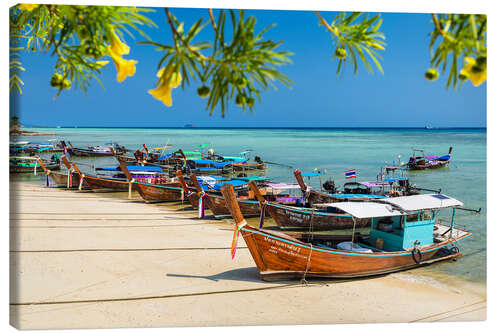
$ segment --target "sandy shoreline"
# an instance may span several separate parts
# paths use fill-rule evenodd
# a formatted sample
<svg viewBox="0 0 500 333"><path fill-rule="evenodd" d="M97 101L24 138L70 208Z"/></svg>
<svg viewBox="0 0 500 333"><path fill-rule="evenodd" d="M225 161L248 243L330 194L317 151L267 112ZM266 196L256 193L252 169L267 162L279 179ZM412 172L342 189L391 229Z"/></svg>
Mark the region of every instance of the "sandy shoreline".
<svg viewBox="0 0 500 333"><path fill-rule="evenodd" d="M235 260L231 260L229 252L233 229L230 221L198 220L194 211L176 209L167 204L147 205L138 200L127 201L126 194L111 195L47 188L32 183L10 182L11 278L10 323L17 328L28 329L204 326L248 325L363 323L431 321L474 321L486 319L486 286L465 282L456 287L402 272L369 279L330 281L312 279L308 285L302 285L297 281L263 282L242 239Z"/></svg>

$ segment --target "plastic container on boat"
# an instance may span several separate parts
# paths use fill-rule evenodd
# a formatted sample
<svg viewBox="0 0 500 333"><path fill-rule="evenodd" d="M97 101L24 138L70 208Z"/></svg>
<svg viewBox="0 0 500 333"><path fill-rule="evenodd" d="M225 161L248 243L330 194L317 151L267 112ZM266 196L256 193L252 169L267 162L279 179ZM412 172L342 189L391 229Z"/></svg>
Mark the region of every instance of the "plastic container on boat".
<svg viewBox="0 0 500 333"><path fill-rule="evenodd" d="M341 250L357 252L364 253L372 253L372 251L373 250L362 247L356 243L353 243L349 241L345 241L347 242L342 242L337 245L337 248Z"/></svg>

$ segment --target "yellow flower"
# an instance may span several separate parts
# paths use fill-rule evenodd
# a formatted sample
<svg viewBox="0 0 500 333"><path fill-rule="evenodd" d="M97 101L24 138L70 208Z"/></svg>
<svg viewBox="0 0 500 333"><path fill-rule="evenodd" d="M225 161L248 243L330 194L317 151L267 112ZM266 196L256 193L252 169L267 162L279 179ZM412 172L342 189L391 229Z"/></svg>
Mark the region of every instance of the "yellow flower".
<svg viewBox="0 0 500 333"><path fill-rule="evenodd" d="M20 4L19 7L19 9L28 11L30 12L40 6L37 4Z"/></svg>
<svg viewBox="0 0 500 333"><path fill-rule="evenodd" d="M112 34L110 44L111 49L115 54L120 55L129 54L130 49L128 45L122 42L116 33L112 29Z"/></svg>
<svg viewBox="0 0 500 333"><path fill-rule="evenodd" d="M163 74L165 70L165 67L159 70L156 76L160 78L160 85L156 88L148 91L152 96L161 101L167 106L171 106L172 104L171 92L173 88L175 88L179 86L182 80L180 72L168 73L166 78L162 79Z"/></svg>
<svg viewBox="0 0 500 333"><path fill-rule="evenodd" d="M469 79L470 79L474 86L478 86L484 82L487 78L487 74L486 67L482 68L482 67L477 65L475 59L471 57L466 57L465 60L467 64L463 69L463 71L467 73L469 75Z"/></svg>
<svg viewBox="0 0 500 333"><path fill-rule="evenodd" d="M122 58L120 54L116 54L112 49L110 45L107 51L108 55L112 58L113 62L114 63L118 73L117 74L117 80L118 82L122 82L126 77L134 75L136 70L135 65L138 62L135 60L127 60Z"/></svg>

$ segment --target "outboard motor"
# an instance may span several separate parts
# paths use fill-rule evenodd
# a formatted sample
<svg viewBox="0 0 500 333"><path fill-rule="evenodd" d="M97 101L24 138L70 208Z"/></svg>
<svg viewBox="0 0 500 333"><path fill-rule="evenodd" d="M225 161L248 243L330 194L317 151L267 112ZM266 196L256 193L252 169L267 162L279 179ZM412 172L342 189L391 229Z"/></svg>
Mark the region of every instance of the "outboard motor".
<svg viewBox="0 0 500 333"><path fill-rule="evenodd" d="M335 182L331 179L323 183L323 185L322 185L325 190L330 193L336 193L336 191Z"/></svg>
<svg viewBox="0 0 500 333"><path fill-rule="evenodd" d="M259 156L255 156L254 161L255 159L255 162L259 163L263 163L263 162Z"/></svg>

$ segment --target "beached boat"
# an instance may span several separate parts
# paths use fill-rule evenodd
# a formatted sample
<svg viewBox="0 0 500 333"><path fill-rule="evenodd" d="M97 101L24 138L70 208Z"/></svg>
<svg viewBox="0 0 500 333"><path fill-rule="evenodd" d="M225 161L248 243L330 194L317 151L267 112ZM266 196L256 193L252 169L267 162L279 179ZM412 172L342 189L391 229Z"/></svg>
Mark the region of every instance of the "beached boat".
<svg viewBox="0 0 500 333"><path fill-rule="evenodd" d="M128 180L125 174L116 172L116 168L112 168L113 175L94 174L96 175L84 175L74 163L73 167L80 177L80 183L88 185L93 191L105 191L109 192L128 191L137 190L138 186L137 184L158 182L163 183L168 183L172 180L168 178L161 171L161 167L151 172L151 167L134 166L129 168L134 170L130 171L133 181Z"/></svg>
<svg viewBox="0 0 500 333"><path fill-rule="evenodd" d="M61 158L62 163L64 164L67 170L66 172L58 171L53 171L47 168L42 160L39 159L38 161L41 167L44 171L47 177L46 184L47 188L52 183L58 186L64 186L68 188L78 188L80 181L80 175L76 172L67 159L66 156L62 155ZM85 185L81 185L83 189L89 189L89 187Z"/></svg>
<svg viewBox="0 0 500 333"><path fill-rule="evenodd" d="M331 207L345 211L352 217L352 235L319 235L309 234L293 236L283 233L252 227L246 222L239 209L235 194L230 185L222 187L222 193L235 222L235 229L231 252L234 259L240 232L245 241L263 280L318 277L325 278L345 278L369 276L409 269L439 261L458 258L461 254L455 244L470 236L469 232L455 225L455 208L463 205L460 201L441 194L429 194L381 199L376 202L342 202L325 204ZM446 208L453 208L453 214L448 224L442 220L436 221L437 211ZM370 232L365 235L356 232L359 219L370 219Z"/></svg>
<svg viewBox="0 0 500 333"><path fill-rule="evenodd" d="M190 175L191 184L195 187L196 191L190 195L194 197L192 202L193 208L196 208L195 204L201 205L200 194L204 195L204 204L206 204L216 218L222 217L230 215L224 199L219 189L226 183L239 187L237 191L237 199L244 217L264 216L266 207L260 204L256 196L255 191L257 190L266 202L278 202L284 205L299 205L303 203L303 198L286 192L289 190L296 190L300 189L297 184L277 183L270 183L266 177L238 177L228 180L219 182L211 186L200 184L199 180L201 177ZM253 189L248 188L249 181L253 183L257 189Z"/></svg>
<svg viewBox="0 0 500 333"><path fill-rule="evenodd" d="M11 142L9 146L10 153L11 155L22 154L35 155L43 152L45 153L50 152L54 153L63 151L63 149L58 147L51 143L39 142L18 141L16 142Z"/></svg>
<svg viewBox="0 0 500 333"><path fill-rule="evenodd" d="M136 183L131 183L125 179L112 178L108 177L99 176L91 175L86 175L82 173L79 169L76 164L72 164L74 170L79 174L80 180L79 188L85 185L94 191L102 191L113 192L115 191L120 192L129 191L129 187L131 186L131 190L136 190Z"/></svg>
<svg viewBox="0 0 500 333"><path fill-rule="evenodd" d="M413 154L406 165L409 170L420 170L441 168L447 166L450 162L451 154L453 147L450 147L447 155L440 156L434 155L426 155L424 150L418 149L414 149ZM419 153L417 156L417 152Z"/></svg>
<svg viewBox="0 0 500 333"><path fill-rule="evenodd" d="M134 182L134 188L140 195L144 201L148 203L180 201L184 199L180 182L170 179L161 182L153 183L141 181ZM128 182L132 182L135 180L132 175L130 171L131 167L126 165L122 160L120 163L120 167L124 174Z"/></svg>
<svg viewBox="0 0 500 333"><path fill-rule="evenodd" d="M116 143L109 143L105 145L101 146L90 146L87 148L75 148L68 140L69 148L66 144L64 140L60 143L64 150L68 152L72 156L98 157L101 156L113 156L109 148L114 148L116 154L118 155L125 154L127 151L124 146L120 146Z"/></svg>
<svg viewBox="0 0 500 333"><path fill-rule="evenodd" d="M11 156L9 159L9 173L33 173L36 175L38 171L42 172L43 170L40 164L40 158L32 156ZM60 163L58 159L52 159L50 160L42 160L46 169L49 170L60 170Z"/></svg>
<svg viewBox="0 0 500 333"><path fill-rule="evenodd" d="M312 205L312 208L305 207L305 205L288 205L277 202L269 202L259 193L255 191L257 185L250 180L249 185L262 205L266 207L265 212L270 215L278 226L283 229L294 228L317 230L343 229L351 227L352 223L352 217L348 214L340 210L319 204ZM371 220L367 219L359 219L358 226L363 227L368 226Z"/></svg>
<svg viewBox="0 0 500 333"><path fill-rule="evenodd" d="M307 206L314 204L322 203L335 202L339 200L327 193L323 193L315 190L311 187L306 185L303 179L301 170L295 168L294 175L300 187L307 202Z"/></svg>

